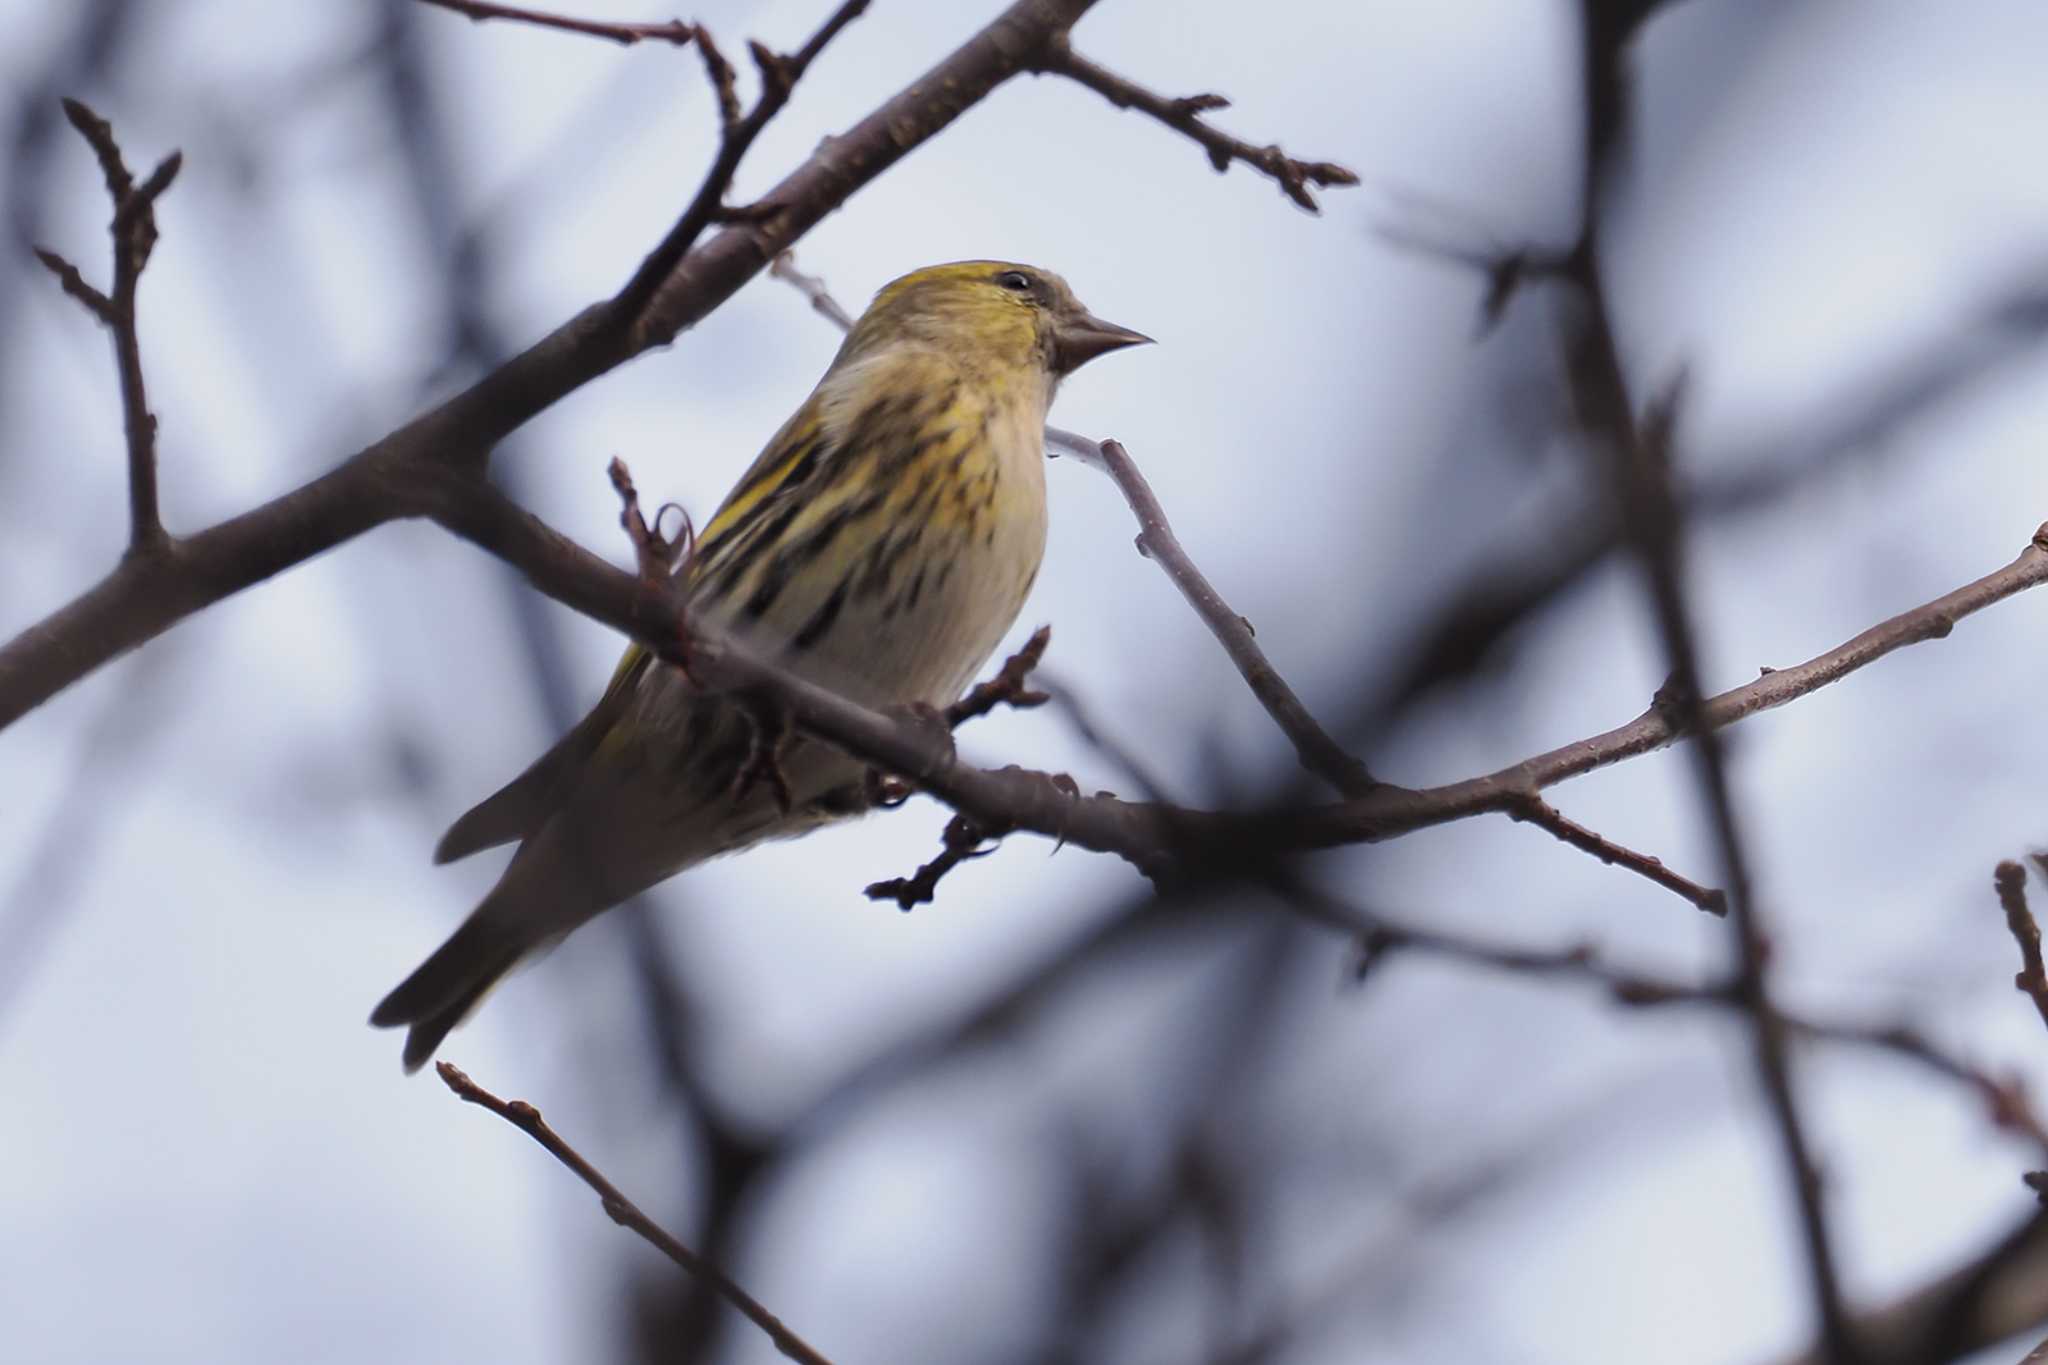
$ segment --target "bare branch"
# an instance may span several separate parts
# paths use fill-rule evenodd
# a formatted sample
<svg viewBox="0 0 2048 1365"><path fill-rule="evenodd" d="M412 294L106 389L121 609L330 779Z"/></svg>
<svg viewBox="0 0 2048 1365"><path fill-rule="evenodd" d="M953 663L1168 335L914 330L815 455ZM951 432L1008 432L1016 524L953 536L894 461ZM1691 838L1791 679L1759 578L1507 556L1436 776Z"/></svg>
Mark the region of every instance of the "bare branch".
<svg viewBox="0 0 2048 1365"><path fill-rule="evenodd" d="M597 1194L612 1221L636 1233L691 1275L713 1284L717 1292L764 1332L784 1357L810 1365L830 1365L829 1360L789 1329L783 1322L724 1274L656 1224L545 1122L537 1108L524 1101L505 1101L478 1085L462 1071L447 1062L438 1062L435 1071L458 1099L488 1109L531 1137Z"/></svg>
<svg viewBox="0 0 2048 1365"><path fill-rule="evenodd" d="M1703 886L1667 868L1660 859L1631 850L1568 818L1532 791L1521 804L1508 808L1509 817L1528 822L1549 831L1564 843L1590 854L1602 862L1628 869L1674 892L1702 910L1718 916L1728 912L1725 892Z"/></svg>
<svg viewBox="0 0 2048 1365"><path fill-rule="evenodd" d="M822 280L799 271L792 252L785 251L778 254L770 266L770 274L791 284L805 294L814 310L831 322L843 332L851 329L855 321L854 316L838 303Z"/></svg>
<svg viewBox="0 0 2048 1365"><path fill-rule="evenodd" d="M1309 187L1340 187L1357 185L1358 177L1345 167L1327 162L1300 161L1288 156L1277 146L1257 147L1217 130L1200 117L1205 113L1229 107L1229 100L1212 92L1177 98L1163 97L1075 53L1064 32L1044 48L1034 68L1038 73L1062 75L1100 94L1118 108L1136 109L1201 144L1216 171L1225 172L1233 161L1241 162L1272 178L1287 197L1309 213L1320 212Z"/></svg>
<svg viewBox="0 0 2048 1365"><path fill-rule="evenodd" d="M698 30L698 46L705 59L719 103L722 124L719 151L693 199L679 219L614 301L619 321L645 334L651 321L643 315L706 228L717 222L744 224L759 235L764 246L775 235L770 219L780 219L789 205L775 190L747 209L736 212L725 207L724 197L743 158L762 129L787 103L796 82L825 46L868 7L869 0L845 0L797 53L781 57L757 43L750 45L762 74L762 88L752 110L740 117L732 69L704 29ZM668 339L655 330L655 343ZM772 259L773 251L763 249L763 258ZM1084 7L1093 0L1073 0Z"/></svg>
<svg viewBox="0 0 2048 1365"><path fill-rule="evenodd" d="M81 303L102 322L110 326L116 324L116 316L111 299L84 280L77 268L55 252L38 246L34 251L35 256L58 280L64 292Z"/></svg>
<svg viewBox="0 0 2048 1365"><path fill-rule="evenodd" d="M587 309L469 388L301 488L175 545L174 562L145 573L122 566L67 606L0 647L0 729L88 673L195 612L397 516L418 514L407 485L435 477L414 466L482 469L492 446L567 394L650 348L665 344L729 297L779 251L1021 69L1039 46L1087 12L1094 0L1017 0L1003 14L845 133L830 139L764 197L779 209L772 221L735 226L690 252L687 268L678 269L672 252L657 252L621 295ZM852 13L844 7L797 55L806 62Z"/></svg>
<svg viewBox="0 0 2048 1365"><path fill-rule="evenodd" d="M1613 966L1593 945L1583 943L1559 949L1524 948L1406 924L1359 908L1297 881L1283 881L1275 889L1305 906L1316 917L1356 934L1360 945L1359 976L1367 976L1396 954L1417 953L1500 972L1597 987L1616 1003L1633 1008L1706 1007L1748 1016L1747 990L1739 974L1719 982L1687 983ZM1961 1086L1981 1102L1996 1127L2029 1143L2038 1159L2048 1160L2048 1124L2035 1112L2017 1079L2000 1079L1945 1050L1917 1031L1902 1024L1870 1025L1779 1012L1787 1034L1805 1041L1881 1053L1909 1062L1944 1081Z"/></svg>
<svg viewBox="0 0 2048 1365"><path fill-rule="evenodd" d="M2048 968L2044 968L2041 931L2028 907L2025 892L2025 870L2018 862L2002 861L1995 870L1995 887L2006 916L2009 930L2020 950L2023 968L2015 977L2015 988L2032 1000L2044 1023L2048 1025Z"/></svg>
<svg viewBox="0 0 2048 1365"><path fill-rule="evenodd" d="M1045 625L1037 628L1027 642L1007 659L991 679L977 684L964 696L947 707L943 714L948 727L956 728L965 721L985 716L1002 704L1023 710L1040 706L1050 699L1047 693L1029 688L1028 679L1041 661L1050 641L1051 626Z"/></svg>
<svg viewBox="0 0 2048 1365"><path fill-rule="evenodd" d="M1604 193L1610 186L1629 113L1622 47L1634 27L1589 0L1582 22L1583 156L1579 238L1567 259L1570 278L1586 307L1566 350L1570 395L1590 444L1604 461L1628 537L1641 564L1671 673L1657 705L1681 731L1697 736L1691 754L1725 872L1737 960L1736 988L1752 1023L1754 1063L1792 1190L1820 1335L1840 1365L1852 1365L1862 1358L1847 1313L1826 1216L1821 1177L1794 1086L1783 1018L1769 990L1768 933L1754 894L1745 839L1737 814L1719 734L1709 722L1700 665L1700 651L1685 576L1685 527L1671 478L1673 439L1684 376L1639 421L1628 388L1598 252Z"/></svg>
<svg viewBox="0 0 2048 1365"><path fill-rule="evenodd" d="M1360 797L1379 785L1358 759L1348 753L1322 728L1263 653L1249 621L1227 605L1181 546L1155 494L1123 446L1115 440L1076 443L1069 437L1061 445L1107 473L1130 506L1140 528L1136 543L1140 554L1158 563L1223 647L1259 701L1292 744L1302 765L1348 796Z"/></svg>
<svg viewBox="0 0 2048 1365"><path fill-rule="evenodd" d="M615 22L597 21L480 0L422 0L427 4L454 12L477 22L488 20L507 20L555 30L596 37L628 46L648 40L668 42L678 47L687 45L699 34L698 26L676 19L660 22Z"/></svg>
<svg viewBox="0 0 2048 1365"><path fill-rule="evenodd" d="M1855 1338L1883 1350L1886 1361L1958 1361L2048 1321L2048 1212L2036 1211L1963 1265L1877 1309L1859 1314L1854 1321ZM1824 1341L1782 1365L1834 1365L1836 1358Z"/></svg>
<svg viewBox="0 0 2048 1365"><path fill-rule="evenodd" d="M69 120L91 147L100 164L114 211L109 230L113 239L113 284L105 295L86 283L76 268L52 250L37 247L35 255L57 277L65 292L82 303L113 335L122 400L127 451L130 512L129 557L152 554L169 544L159 513L155 440L158 423L148 407L137 327L136 299L140 276L157 239L153 206L174 180L182 163L181 153L171 152L139 186L134 184L110 125L80 101L67 99L61 103Z"/></svg>
<svg viewBox="0 0 2048 1365"><path fill-rule="evenodd" d="M907 911L920 904L933 902L939 880L963 862L993 853L998 846L999 833L985 828L966 815L955 814L945 827L940 855L921 866L913 876L875 882L865 888L864 893L870 900L894 900L901 910Z"/></svg>
<svg viewBox="0 0 2048 1365"><path fill-rule="evenodd" d="M688 554L694 543L694 528L686 511L682 513L682 529L673 543L659 531L658 526L650 526L641 510L638 493L629 470L624 461L615 457L608 465L608 476L622 503L620 522L634 548L637 567L642 577L655 582L665 581L674 573L681 557Z"/></svg>

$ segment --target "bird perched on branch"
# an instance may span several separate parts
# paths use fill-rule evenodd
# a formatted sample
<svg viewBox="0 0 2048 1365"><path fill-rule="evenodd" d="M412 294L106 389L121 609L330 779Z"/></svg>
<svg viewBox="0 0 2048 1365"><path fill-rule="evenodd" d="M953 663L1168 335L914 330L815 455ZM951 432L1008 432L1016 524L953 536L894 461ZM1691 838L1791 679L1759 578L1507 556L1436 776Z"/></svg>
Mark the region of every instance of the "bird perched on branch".
<svg viewBox="0 0 2048 1365"><path fill-rule="evenodd" d="M1045 548L1044 423L1059 379L1094 357L1150 338L1091 316L1057 275L1009 262L973 261L924 268L886 285L854 326L816 389L773 438L706 527L682 565L690 611L804 676L867 706L950 703L982 666L1015 620ZM495 887L447 941L374 1009L373 1025L409 1028L403 1065L416 1071L505 972L614 904L694 864L766 839L792 836L865 808L864 765L820 741L793 738L774 761L773 781L754 781L763 719L733 697L699 691L686 676L633 645L594 710L514 781L457 820L436 848L437 863L517 840L518 849Z"/></svg>

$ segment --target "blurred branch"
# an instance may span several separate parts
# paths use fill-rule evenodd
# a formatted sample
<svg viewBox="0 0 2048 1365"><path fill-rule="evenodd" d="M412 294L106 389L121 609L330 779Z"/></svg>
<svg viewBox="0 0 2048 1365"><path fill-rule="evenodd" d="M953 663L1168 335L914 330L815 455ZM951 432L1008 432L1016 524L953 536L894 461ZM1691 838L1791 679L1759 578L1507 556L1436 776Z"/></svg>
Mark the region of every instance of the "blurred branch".
<svg viewBox="0 0 2048 1365"><path fill-rule="evenodd" d="M1595 263L1590 215L1578 284L1588 306L1572 359L1573 391L1588 436L1609 460L1623 515L1643 568L1672 675L1658 697L1680 729L1697 737L1692 753L1727 879L1728 906L1735 931L1741 1001L1754 1022L1754 1058L1790 1179L1806 1248L1813 1297L1824 1338L1843 1365L1861 1358L1848 1324L1824 1208L1821 1178L1795 1091L1785 1039L1788 1028L1768 990L1767 931L1755 901L1749 863L1718 733L1708 724L1700 681L1699 649L1684 573L1683 524L1668 476L1677 399L1675 389L1641 425L1633 416L1602 278Z"/></svg>
<svg viewBox="0 0 2048 1365"><path fill-rule="evenodd" d="M2048 968L2044 968L2041 931L2028 907L2025 892L2026 871L2018 862L2004 860L1995 869L1995 887L2011 933L2021 953L2023 968L2015 977L2015 987L2033 1002L2044 1023L2048 1025Z"/></svg>
<svg viewBox="0 0 2048 1365"><path fill-rule="evenodd" d="M1217 130L1202 119L1202 114L1230 107L1230 100L1212 92L1170 99L1156 94L1074 52L1064 30L1042 47L1033 68L1035 74L1059 74L1097 92L1117 108L1138 110L1195 141L1205 149L1211 164L1221 174L1236 160L1272 178L1287 197L1312 214L1320 211L1309 187L1347 187L1359 184L1356 174L1335 163L1303 161L1289 157L1276 145L1257 147Z"/></svg>
<svg viewBox="0 0 2048 1365"><path fill-rule="evenodd" d="M488 20L508 20L551 29L601 38L628 46L647 40L665 41L679 47L686 45L699 33L697 26L674 19L662 22L612 22L596 21L479 0L421 0L427 4L457 13L477 22Z"/></svg>
<svg viewBox="0 0 2048 1365"><path fill-rule="evenodd" d="M1147 764L1101 727L1077 690L1065 681L1040 674L1039 687L1050 697L1058 714L1062 715L1081 741L1101 754L1128 776L1139 793L1148 801L1165 802L1169 800L1167 786Z"/></svg>
<svg viewBox="0 0 2048 1365"><path fill-rule="evenodd" d="M1583 108L1580 234L1560 264L1586 307L1566 348L1568 385L1575 412L1595 457L1604 460L1625 530L1642 570L1671 673L1652 708L1664 710L1681 730L1697 737L1691 755L1725 873L1737 964L1732 986L1752 1025L1753 1060L1790 1181L1821 1338L1837 1365L1852 1365L1863 1357L1847 1317L1824 1205L1824 1191L1792 1076L1786 1022L1769 990L1768 933L1755 900L1748 854L1718 731L1709 724L1695 623L1686 576L1685 525L1671 476L1682 374L1639 420L1630 394L1600 261L1600 232L1604 205L1616 182L1632 114L1626 49L1648 9L1642 5L1586 0L1581 21L1581 73Z"/></svg>
<svg viewBox="0 0 2048 1365"><path fill-rule="evenodd" d="M125 563L88 594L0 650L0 724L15 718L65 684L193 611L375 525L401 517L426 517L519 567L541 591L642 641L710 687L758 691L775 699L800 727L930 791L986 830L1028 830L1124 857L1153 876L1184 876L1219 867L1262 863L1278 852L1375 841L1479 813L1526 810L1529 794L1604 765L1639 755L1808 694L1896 648L1946 634L1960 617L2048 579L2048 531L2007 568L1870 630L1836 650L1681 711L1656 705L1635 721L1488 775L1417 791L1378 785L1336 804L1226 813L1081 795L1049 774L1014 768L984 771L958 761L948 735L850 703L751 656L685 615L679 593L615 568L540 523L484 481L480 459L491 443L560 393L601 372L630 349L617 341L617 303L601 304L468 390L294 493L170 546L155 563ZM691 297L707 307L758 266L737 256L762 224L729 229L693 255L661 298ZM989 86L1017 67L1011 40L1052 22L1044 5L1027 5L1006 16L940 66ZM938 126L952 114L926 107L916 86L817 155L830 160L859 138L896 136L882 116L906 102ZM784 182L826 199L843 198L853 183L824 171L816 158ZM1068 449L1094 448L1067 433L1047 434ZM1339 772L1344 755L1333 745L1318 761ZM1227 636L1237 618L1213 599ZM1254 650L1247 630L1235 634L1236 645ZM1294 734L1313 748L1319 729Z"/></svg>
<svg viewBox="0 0 2048 1365"><path fill-rule="evenodd" d="M1754 1010L1740 972L1718 982L1688 983L1614 966L1589 942L1558 949L1537 949L1507 945L1439 930L1407 925L1291 881L1276 886L1282 895L1306 902L1317 917L1354 929L1360 942L1359 976L1368 977L1394 956L1415 953L1522 976L1597 987L1617 1004L1634 1008L1707 1007L1747 1016ZM1778 1012L1784 1032L1801 1040L1881 1053L1913 1064L1939 1078L1967 1089L1983 1106L1997 1128L2030 1144L2037 1159L2048 1160L2048 1124L2036 1113L2018 1081L1996 1077L1950 1052L1905 1024L1868 1025Z"/></svg>
<svg viewBox="0 0 2048 1365"><path fill-rule="evenodd" d="M159 514L155 441L157 424L147 405L137 324L136 304L139 279L158 237L152 208L177 175L183 157L175 150L138 186L134 181L108 123L80 101L65 98L61 107L98 158L112 205L113 275L110 292L103 294L84 281L79 271L54 251L38 246L34 254L58 279L65 292L80 302L112 331L122 398L127 449L130 511L129 557L153 558L168 543Z"/></svg>
<svg viewBox="0 0 2048 1365"><path fill-rule="evenodd" d="M1302 764L1353 798L1323 811L1362 814L1377 807L1393 818L1374 832L1329 837L1328 844L1365 841L1494 810L1537 824L1571 845L1658 882L1711 913L1725 912L1726 895L1674 873L1653 857L1635 852L1565 818L1536 794L1559 781L1674 742L1685 733L1656 705L1633 723L1468 782L1415 791L1375 783L1362 766L1323 730L1262 653L1248 622L1229 609L1181 547L1154 493L1119 442L1098 442L1057 428L1047 428L1048 445L1105 471L1117 485L1140 523L1139 552L1156 557L1233 659L1263 704L1295 745ZM1945 636L1961 616L2048 579L2048 524L2012 565L1941 599L1872 628L1837 649L1792 669L1769 670L1755 682L1703 702L1697 722L1712 730L1809 693L1900 646ZM772 272L801 290L820 314L846 328L852 320L821 279L802 273L786 252ZM1059 837L1092 847L1069 826ZM1441 808L1444 813L1405 813L1411 800L1417 808ZM1107 796L1087 799L1136 810Z"/></svg>
<svg viewBox="0 0 2048 1365"><path fill-rule="evenodd" d="M719 1293L767 1335L783 1356L810 1365L830 1365L829 1360L801 1339L763 1305L649 1218L544 1121L538 1109L525 1101L505 1101L481 1087L457 1067L440 1061L435 1071L458 1098L489 1110L529 1135L599 1196L606 1213L614 1222L634 1232L691 1275L714 1284Z"/></svg>
<svg viewBox="0 0 2048 1365"><path fill-rule="evenodd" d="M1900 1365L1929 1365L1961 1359L1999 1344L2048 1320L2048 1212L2035 1212L1965 1264L1882 1307L1857 1314L1852 1324L1857 1338ZM1784 1360L1780 1365L1832 1365L1835 1358L1823 1342L1804 1353Z"/></svg>
<svg viewBox="0 0 2048 1365"><path fill-rule="evenodd" d="M10 1013L25 997L58 931L75 923L75 911L91 906L76 899L81 883L106 866L112 834L130 804L146 793L145 779L138 779L150 740L160 733L174 703L168 696L170 676L183 661L183 651L172 647L126 667L66 758L63 788L35 804L47 810L40 834L18 860L18 870L0 890L0 1032Z"/></svg>
<svg viewBox="0 0 2048 1365"><path fill-rule="evenodd" d="M1341 747L1318 722L1263 653L1250 622L1227 605L1180 544L1155 493L1120 441L1096 442L1070 432L1048 428L1048 444L1107 474L1123 496L1141 528L1135 544L1142 557L1157 561L1237 667L1258 700L1293 745L1300 763L1348 797L1362 797L1378 785L1361 761ZM1640 874L1713 914L1725 913L1725 896L1671 871L1657 858L1631 850L1569 820L1530 790L1504 809L1515 819L1527 821L1605 862ZM877 884L867 889L872 897L880 887L906 908L916 902L899 899L906 892L928 901L935 878L975 850L987 832L971 825L947 829L946 850L940 860L922 867L917 878ZM788 252L779 257L771 272L803 291L817 312L845 328L851 325L850 316L820 279L800 273Z"/></svg>

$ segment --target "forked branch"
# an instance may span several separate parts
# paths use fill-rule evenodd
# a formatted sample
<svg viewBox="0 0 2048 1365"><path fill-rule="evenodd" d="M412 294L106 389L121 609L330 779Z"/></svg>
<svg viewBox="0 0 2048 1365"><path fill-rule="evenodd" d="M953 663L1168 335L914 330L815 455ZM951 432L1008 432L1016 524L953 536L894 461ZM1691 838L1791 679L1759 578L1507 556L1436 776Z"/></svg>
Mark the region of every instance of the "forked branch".
<svg viewBox="0 0 2048 1365"><path fill-rule="evenodd" d="M62 102L65 115L93 150L99 162L113 210L110 231L113 241L112 287L104 294L86 282L76 268L52 249L37 247L34 254L57 278L65 292L83 304L112 333L122 402L127 453L130 515L129 557L145 555L168 543L159 512L156 448L157 420L148 408L137 325L137 295L140 278L158 237L153 208L179 172L183 157L174 151L139 185L134 182L109 124L80 101L68 99Z"/></svg>

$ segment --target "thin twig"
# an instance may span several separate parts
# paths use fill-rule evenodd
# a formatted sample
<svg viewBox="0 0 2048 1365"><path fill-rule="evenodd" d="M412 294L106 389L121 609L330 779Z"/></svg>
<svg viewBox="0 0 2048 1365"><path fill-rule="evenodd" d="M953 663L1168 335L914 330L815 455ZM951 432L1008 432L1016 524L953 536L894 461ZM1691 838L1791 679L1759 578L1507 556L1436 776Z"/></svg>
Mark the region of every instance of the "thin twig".
<svg viewBox="0 0 2048 1365"><path fill-rule="evenodd" d="M871 900L893 900L903 912L934 900L938 883L945 875L963 862L987 856L999 846L1000 832L987 829L966 815L956 814L948 821L942 836L942 847L938 856L923 865L910 877L877 881L864 888L864 895Z"/></svg>
<svg viewBox="0 0 2048 1365"><path fill-rule="evenodd" d="M1269 712L1295 742L1304 765L1322 774L1349 795L1359 795L1374 784L1364 768L1321 729L1259 650L1248 623L1228 609L1179 545L1154 494L1120 443L1097 443L1069 432L1048 428L1048 444L1106 472L1124 494L1141 526L1138 549L1150 559L1157 550L1162 566L1221 641ZM1725 894L1676 874L1655 857L1634 851L1567 819L1532 791L1507 810L1512 817L1533 823L1606 863L1639 873L1710 913L1725 914ZM816 311L845 331L854 321L820 278L801 272L788 252L771 265L771 273L802 291ZM1076 718L1085 735L1098 745L1102 743L1083 716ZM1146 776L1140 783L1148 796L1158 800L1158 788Z"/></svg>
<svg viewBox="0 0 2048 1365"><path fill-rule="evenodd" d="M643 515L636 486L624 461L614 456L607 468L608 477L621 501L620 523L633 547L638 570L643 579L663 582L672 575L680 558L692 549L694 537L693 525L686 511L682 514L682 529L674 542L664 536L657 525L650 525Z"/></svg>
<svg viewBox="0 0 2048 1365"><path fill-rule="evenodd" d="M1348 796L1359 797L1378 785L1361 761L1347 752L1321 727L1257 644L1250 622L1227 605L1179 543L1155 494L1120 441L1106 440L1096 446L1094 462L1108 474L1126 500L1140 528L1136 543L1139 553L1159 565L1222 646L1264 708L1293 745L1302 765Z"/></svg>
<svg viewBox="0 0 2048 1365"><path fill-rule="evenodd" d="M2044 967L2041 932L2028 907L2025 892L2025 870L2019 863L2007 860L1997 864L1994 880L1999 900L2005 912L2009 930L2020 950L2023 967L2014 980L2015 988L2032 1000L2045 1025L2048 1025L2048 967Z"/></svg>
<svg viewBox="0 0 2048 1365"><path fill-rule="evenodd" d="M1022 710L1040 706L1050 699L1045 692L1032 689L1028 684L1029 677L1042 660L1050 641L1051 626L1039 626L1025 643L1007 659L990 679L976 684L968 693L945 708L943 714L949 728L956 728L964 722L987 715L1003 704Z"/></svg>
<svg viewBox="0 0 2048 1365"><path fill-rule="evenodd" d="M1229 107L1229 100L1212 92L1177 98L1163 97L1077 54L1064 33L1054 42L1046 45L1033 69L1042 74L1059 74L1095 91L1118 108L1136 109L1199 143L1206 151L1211 164L1220 174L1235 160L1270 176L1289 199L1308 212L1320 212L1309 187L1341 187L1359 184L1356 174L1336 163L1297 160L1286 155L1278 146L1257 147L1224 133L1205 122L1202 114Z"/></svg>
<svg viewBox="0 0 2048 1365"><path fill-rule="evenodd" d="M786 56L773 53L758 43L749 45L762 75L762 86L753 108L741 117L730 67L706 32L699 28L698 45L706 60L721 113L721 140L713 164L683 214L613 301L614 321L651 345L661 340L666 324L648 316L650 304L706 228L717 222L744 222L765 241L778 238L769 221L788 206L775 190L744 210L728 210L723 200L743 157L763 128L787 103L794 85L827 44L867 8L870 0L844 0L800 50Z"/></svg>
<svg viewBox="0 0 2048 1365"><path fill-rule="evenodd" d="M636 1233L688 1273L713 1285L720 1294L766 1334L784 1357L810 1365L830 1365L829 1360L794 1333L783 1322L717 1268L703 1259L654 1222L544 1121L538 1109L526 1101L506 1101L489 1092L452 1064L437 1062L435 1071L458 1099L487 1109L526 1133L597 1194L607 1215L616 1223Z"/></svg>
<svg viewBox="0 0 2048 1365"><path fill-rule="evenodd" d="M1618 1004L1635 1008L1709 1007L1747 1015L1746 988L1739 975L1716 982L1690 984L1612 965L1590 942L1557 949L1526 948L1408 924L1353 905L1296 880L1277 880L1274 887L1284 896L1303 905L1314 916L1356 935L1360 946L1357 974L1367 977L1394 955L1415 953L1507 973L1597 987ZM1878 1052L1902 1059L1973 1093L1997 1128L2029 1143L2038 1158L2048 1162L2048 1123L2036 1113L2017 1079L2000 1079L1943 1049L1921 1033L1903 1024L1868 1025L1780 1012L1780 1021L1788 1034L1807 1041Z"/></svg>
<svg viewBox="0 0 2048 1365"><path fill-rule="evenodd" d="M799 270L792 252L784 251L777 255L769 268L770 274L791 284L806 296L814 310L844 332L854 327L855 319L831 294L828 288L819 277L806 274Z"/></svg>
<svg viewBox="0 0 2048 1365"><path fill-rule="evenodd" d="M664 258L648 274L658 280L652 300L636 293L592 304L472 385L307 484L180 542L172 563L123 563L64 607L0 645L0 729L91 672L211 605L408 512L407 482L434 477L435 469L481 472L494 446L571 392L673 337L727 300L773 256L1017 73L1037 46L1087 13L1095 0L1017 0L961 46L797 165L765 196L781 209L771 222L726 231L691 251L687 270Z"/></svg>
<svg viewBox="0 0 2048 1365"><path fill-rule="evenodd" d="M166 157L139 186L134 183L109 123L80 101L67 99L61 103L67 117L96 154L112 204L113 276L111 290L104 294L87 284L74 266L50 249L36 248L36 257L56 275L65 292L82 303L112 333L122 400L127 457L130 512L129 557L147 556L168 544L159 511L155 439L158 425L148 406L137 326L138 282L158 237L153 211L155 203L171 185L183 162L176 150Z"/></svg>
<svg viewBox="0 0 2048 1365"><path fill-rule="evenodd" d="M423 0L423 2L457 13L477 22L488 20L508 20L560 31L596 37L629 46L648 40L667 42L679 47L687 45L698 35L698 26L676 19L660 22L615 22L597 21L480 0Z"/></svg>
<svg viewBox="0 0 2048 1365"><path fill-rule="evenodd" d="M1727 899L1724 891L1705 887L1669 869L1659 858L1641 853L1613 841L1568 818L1532 791L1521 804L1508 808L1509 817L1544 828L1566 844L1584 851L1605 863L1630 870L1674 892L1706 912L1719 916L1727 914Z"/></svg>

